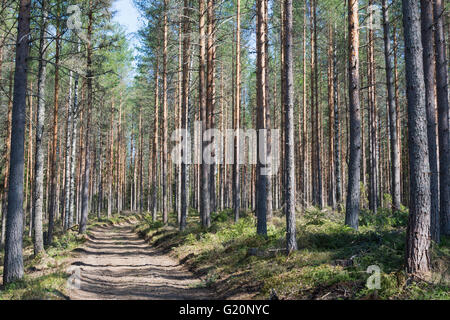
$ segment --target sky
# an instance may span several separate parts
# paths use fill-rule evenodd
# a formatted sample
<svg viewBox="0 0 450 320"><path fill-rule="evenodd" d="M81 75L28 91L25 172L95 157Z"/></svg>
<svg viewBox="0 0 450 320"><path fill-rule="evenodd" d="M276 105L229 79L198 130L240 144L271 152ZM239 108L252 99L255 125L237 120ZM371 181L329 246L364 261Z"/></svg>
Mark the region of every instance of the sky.
<svg viewBox="0 0 450 320"><path fill-rule="evenodd" d="M126 28L128 36L130 43L134 50L134 55L136 55L137 51L135 48L138 44L137 34L136 33L141 25L139 18L139 12L135 7L132 0L115 0L112 9L117 12L112 20L122 25Z"/></svg>

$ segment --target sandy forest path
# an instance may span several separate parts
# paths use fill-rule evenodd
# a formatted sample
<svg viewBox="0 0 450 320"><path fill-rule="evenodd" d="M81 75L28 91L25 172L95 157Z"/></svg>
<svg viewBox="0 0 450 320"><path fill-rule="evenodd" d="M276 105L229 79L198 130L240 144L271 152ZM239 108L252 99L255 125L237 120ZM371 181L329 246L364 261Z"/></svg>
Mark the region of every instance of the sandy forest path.
<svg viewBox="0 0 450 320"><path fill-rule="evenodd" d="M202 282L171 257L150 246L133 231L133 224L125 223L120 225L110 226L99 226L90 230L88 240L82 247L76 250L76 255L71 262L71 269L79 268L79 281L72 281L73 285L79 283L79 289L74 286L69 291L69 299L95 300L99 299L112 300L130 299L134 300L149 299L209 299L213 298L212 292L198 286Z"/></svg>

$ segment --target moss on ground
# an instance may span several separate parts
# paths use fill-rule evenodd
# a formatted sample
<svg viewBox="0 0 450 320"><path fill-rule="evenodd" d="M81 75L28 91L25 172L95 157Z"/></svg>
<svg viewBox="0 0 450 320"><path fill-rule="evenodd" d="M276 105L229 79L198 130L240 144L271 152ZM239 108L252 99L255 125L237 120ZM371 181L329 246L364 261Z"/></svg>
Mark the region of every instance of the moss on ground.
<svg viewBox="0 0 450 320"><path fill-rule="evenodd" d="M362 212L360 219L360 228L358 232L343 225L344 215L328 209L322 211L312 208L297 216L297 238L299 250L287 256L282 250L285 246L285 223L281 213L275 213L269 225L267 238L256 235L256 220L251 212L244 213L239 222L235 224L230 210L212 214L212 227L208 230L200 228L198 212L191 210L186 231L180 232L176 229L175 216L171 216L169 226L164 226L159 222L152 222L151 215L146 215L136 230L151 243L166 250L186 264L193 272L202 277L204 286L213 287L221 298L244 298L267 299L274 293L281 299L450 299L450 280L449 276L450 256L450 239L444 238L439 246L433 245L433 280L428 282L409 279L404 270L405 230L407 211L393 212L384 208L375 216L367 212ZM381 290L369 290L366 286L369 275L366 268L375 264L381 268Z"/></svg>

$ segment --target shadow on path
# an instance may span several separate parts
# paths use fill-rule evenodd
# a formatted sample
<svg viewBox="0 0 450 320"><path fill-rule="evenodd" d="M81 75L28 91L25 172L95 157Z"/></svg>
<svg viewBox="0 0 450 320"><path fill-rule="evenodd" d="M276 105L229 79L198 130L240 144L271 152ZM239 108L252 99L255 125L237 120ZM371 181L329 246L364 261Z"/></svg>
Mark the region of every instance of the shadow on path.
<svg viewBox="0 0 450 320"><path fill-rule="evenodd" d="M71 264L71 270L79 269L79 289L75 288L69 289L69 295L71 299L91 300L106 299L134 300L145 299L212 299L213 295L209 290L200 287L201 281L172 258L151 247L134 233L132 224L124 224L119 226L99 227L91 230L89 239L83 247L75 250L76 255Z"/></svg>

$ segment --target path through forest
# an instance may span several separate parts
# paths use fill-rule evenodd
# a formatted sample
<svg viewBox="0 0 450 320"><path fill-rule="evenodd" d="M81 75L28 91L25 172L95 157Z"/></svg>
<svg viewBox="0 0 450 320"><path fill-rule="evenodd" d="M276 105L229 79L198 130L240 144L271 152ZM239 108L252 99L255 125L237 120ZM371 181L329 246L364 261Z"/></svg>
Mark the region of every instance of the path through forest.
<svg viewBox="0 0 450 320"><path fill-rule="evenodd" d="M73 289L69 290L70 299L88 299L92 300L101 299L207 299L214 298L209 290L199 287L201 280L197 278L175 260L158 250L150 246L133 231L133 224L125 223L121 225L109 226L98 226L91 230L88 240L84 246L76 250L76 255L73 259L72 266L80 268L80 289Z"/></svg>

